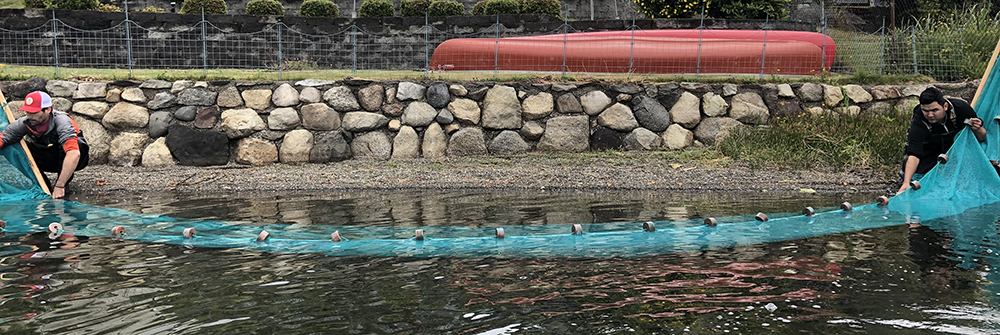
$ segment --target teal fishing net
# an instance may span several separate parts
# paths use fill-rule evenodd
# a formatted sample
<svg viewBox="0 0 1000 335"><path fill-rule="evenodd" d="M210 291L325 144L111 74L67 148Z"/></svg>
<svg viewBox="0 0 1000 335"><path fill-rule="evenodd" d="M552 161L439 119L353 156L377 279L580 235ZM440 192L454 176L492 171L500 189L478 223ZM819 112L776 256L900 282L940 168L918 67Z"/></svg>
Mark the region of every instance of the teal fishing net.
<svg viewBox="0 0 1000 335"><path fill-rule="evenodd" d="M31 164L21 145L13 143L0 150L0 201L14 201L26 199L32 199L43 198L47 196L43 191L37 180L34 176ZM5 115L0 117L0 131L6 128L9 123ZM0 104L5 104L4 100L0 100ZM4 109L8 106L3 106L0 109Z"/></svg>

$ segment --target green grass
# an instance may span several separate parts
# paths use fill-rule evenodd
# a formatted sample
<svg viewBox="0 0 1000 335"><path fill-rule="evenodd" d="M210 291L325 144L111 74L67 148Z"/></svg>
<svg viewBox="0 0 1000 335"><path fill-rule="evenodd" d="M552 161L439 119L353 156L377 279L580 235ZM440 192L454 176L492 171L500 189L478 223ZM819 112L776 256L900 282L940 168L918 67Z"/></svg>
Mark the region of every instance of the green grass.
<svg viewBox="0 0 1000 335"><path fill-rule="evenodd" d="M0 9L19 9L24 8L24 5L23 0L0 0Z"/></svg>
<svg viewBox="0 0 1000 335"><path fill-rule="evenodd" d="M903 152L903 144L910 119L908 115L868 115L859 117L829 114L820 116L803 115L777 119L767 128L746 128L734 132L719 144L718 148L722 154L749 162L757 168L786 167L800 169L858 170L865 169L892 171L897 168Z"/></svg>
<svg viewBox="0 0 1000 335"><path fill-rule="evenodd" d="M560 73L512 72L501 72L495 76L494 72L432 72L396 70L368 70L353 72L348 70L293 69L288 71L231 69L135 69L130 72L126 69L64 68L44 67L0 64L0 80L24 80L34 77L69 80L119 80L123 79L140 80L157 79L169 81L180 80L284 80L289 81L307 79L332 80L355 79L365 79L378 81L413 80L435 80L464 82L487 81L514 82L551 82L584 83L599 81L619 83L628 82L639 83L690 82L749 84L772 83L799 83L806 82L825 83L837 85L850 84L909 84L934 82L930 77L910 75L882 75L863 72L854 75L800 76L780 76L736 75L705 75L701 76L650 74L608 74L572 73L563 78Z"/></svg>

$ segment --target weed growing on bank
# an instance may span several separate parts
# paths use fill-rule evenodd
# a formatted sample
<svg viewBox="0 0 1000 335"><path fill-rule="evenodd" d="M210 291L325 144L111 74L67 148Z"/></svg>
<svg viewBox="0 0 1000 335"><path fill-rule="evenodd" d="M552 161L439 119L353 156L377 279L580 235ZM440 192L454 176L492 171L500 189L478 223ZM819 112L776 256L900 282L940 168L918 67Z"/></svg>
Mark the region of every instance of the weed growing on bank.
<svg viewBox="0 0 1000 335"><path fill-rule="evenodd" d="M868 169L884 170L888 173L895 173L903 153L903 147L910 120L909 116L884 115L846 116L832 113L818 116L806 114L790 117L780 117L775 119L770 126L736 129L717 146L725 156L751 163L755 167L784 167L800 169L818 169L829 168L839 170Z"/></svg>

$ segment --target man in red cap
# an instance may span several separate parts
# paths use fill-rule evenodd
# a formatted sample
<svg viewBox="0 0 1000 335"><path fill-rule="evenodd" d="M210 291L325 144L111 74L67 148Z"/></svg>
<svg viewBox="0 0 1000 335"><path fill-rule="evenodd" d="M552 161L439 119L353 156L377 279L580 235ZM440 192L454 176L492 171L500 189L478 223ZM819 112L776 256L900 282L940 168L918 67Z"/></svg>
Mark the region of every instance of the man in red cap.
<svg viewBox="0 0 1000 335"><path fill-rule="evenodd" d="M64 198L67 185L72 179L74 171L82 169L88 165L89 159L89 148L78 125L65 113L53 110L51 98L48 94L36 90L25 97L24 106L19 109L26 112L26 116L19 118L8 125L0 135L0 148L15 144L25 136L30 136L33 141L28 143L28 147L36 164L41 171L57 173L58 177L54 185L46 178L45 182L49 185L52 192L52 198Z"/></svg>

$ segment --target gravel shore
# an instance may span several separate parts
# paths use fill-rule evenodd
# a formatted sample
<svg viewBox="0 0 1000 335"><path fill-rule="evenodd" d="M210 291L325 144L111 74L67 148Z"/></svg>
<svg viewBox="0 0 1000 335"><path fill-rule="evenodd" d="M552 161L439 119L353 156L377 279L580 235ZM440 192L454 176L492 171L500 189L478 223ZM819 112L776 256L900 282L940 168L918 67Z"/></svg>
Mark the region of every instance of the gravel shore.
<svg viewBox="0 0 1000 335"><path fill-rule="evenodd" d="M94 165L76 173L71 189L76 194L172 192L181 193L228 193L342 190L356 189L375 190L418 189L463 189L528 190L533 189L632 190L700 192L843 193L885 193L896 187L883 171L856 171L840 172L752 168L744 164L722 160L672 161L655 156L605 154L598 157L584 154L559 156L545 155L531 155L514 157L468 157L433 160L388 161L380 162L351 160L337 163L296 165L278 164L260 167L233 165L210 167L179 166L159 168Z"/></svg>

